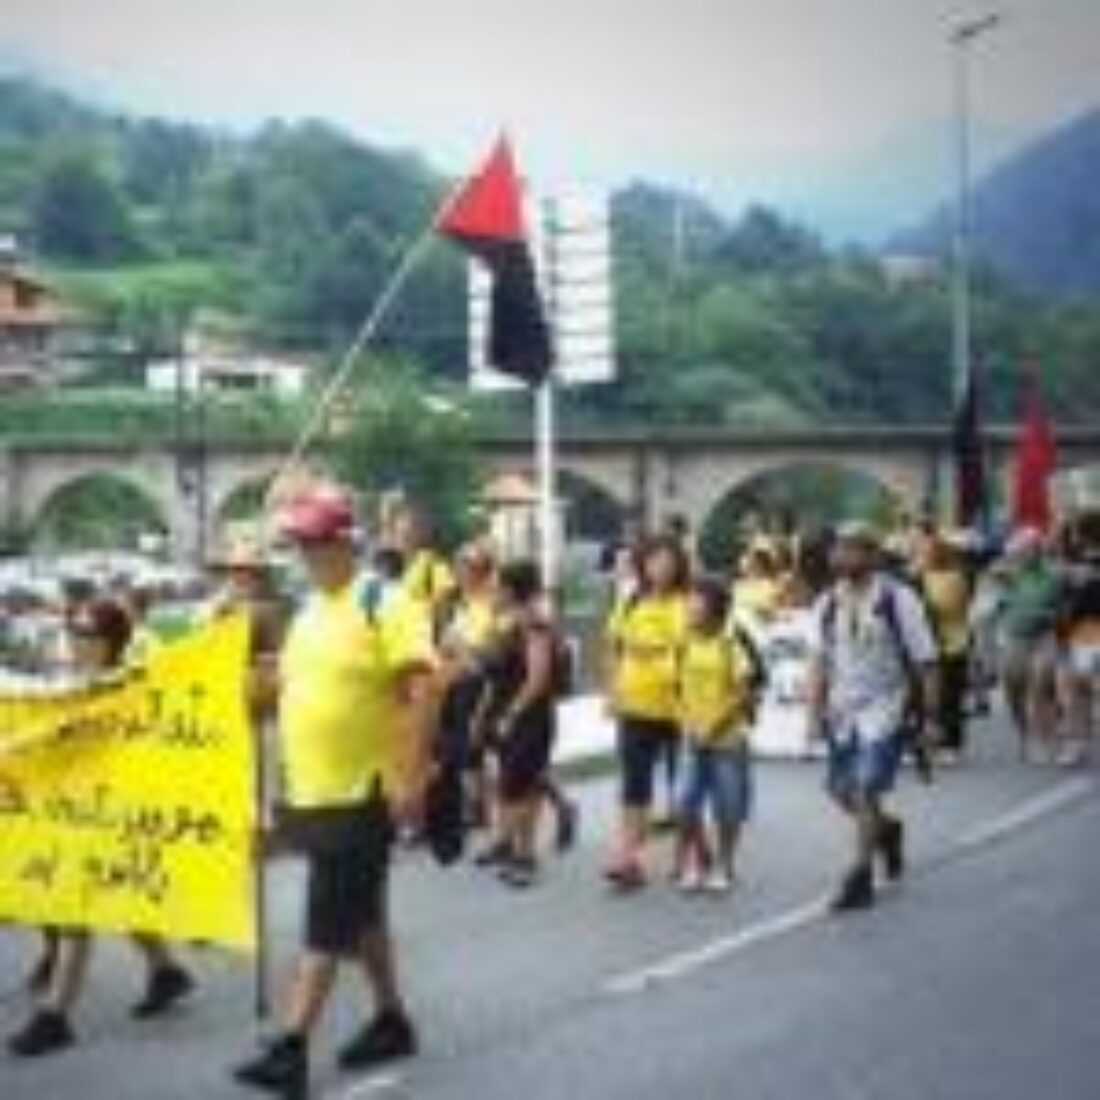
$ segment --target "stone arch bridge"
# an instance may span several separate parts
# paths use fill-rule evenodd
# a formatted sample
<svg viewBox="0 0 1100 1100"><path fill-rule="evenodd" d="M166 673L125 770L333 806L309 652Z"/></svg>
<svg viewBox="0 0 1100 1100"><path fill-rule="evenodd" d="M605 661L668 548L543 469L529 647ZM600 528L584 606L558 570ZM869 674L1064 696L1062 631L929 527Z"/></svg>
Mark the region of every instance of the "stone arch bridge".
<svg viewBox="0 0 1100 1100"><path fill-rule="evenodd" d="M697 531L730 492L765 473L805 464L854 471L878 482L902 503L919 510L937 481L945 485L949 446L948 431L942 427L832 426L792 430L667 427L654 425L652 429L564 431L559 448L561 469L600 491L624 513L650 524L673 512L684 515ZM234 493L270 478L286 451L282 446L210 441L199 459L162 442L134 448L109 441L0 441L0 529L31 529L60 491L91 476L106 475L129 484L155 505L176 549L187 554L202 546L200 531L218 518ZM533 449L530 435L499 433L484 436L479 445L491 473L531 470ZM1058 433L1060 462L1066 467L1100 463L1100 426L1062 428ZM1016 429L995 426L986 433L986 449L994 475L1004 477L1011 459Z"/></svg>

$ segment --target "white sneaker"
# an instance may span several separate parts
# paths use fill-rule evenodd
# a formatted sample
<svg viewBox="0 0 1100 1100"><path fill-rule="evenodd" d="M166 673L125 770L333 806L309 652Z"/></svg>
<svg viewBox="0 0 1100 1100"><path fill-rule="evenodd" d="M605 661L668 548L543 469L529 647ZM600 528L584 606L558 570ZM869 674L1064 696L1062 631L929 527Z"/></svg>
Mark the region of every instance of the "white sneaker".
<svg viewBox="0 0 1100 1100"><path fill-rule="evenodd" d="M703 884L703 888L708 894L723 895L728 893L732 890L734 883L732 875L724 869L714 869L706 878Z"/></svg>
<svg viewBox="0 0 1100 1100"><path fill-rule="evenodd" d="M688 894L700 893L704 886L704 879L698 868L692 867L683 870L678 877L676 883L678 889L681 893Z"/></svg>
<svg viewBox="0 0 1100 1100"><path fill-rule="evenodd" d="M1076 742L1071 742L1063 745L1058 754L1056 760L1057 765L1064 768L1076 768L1084 765L1086 754L1084 746Z"/></svg>

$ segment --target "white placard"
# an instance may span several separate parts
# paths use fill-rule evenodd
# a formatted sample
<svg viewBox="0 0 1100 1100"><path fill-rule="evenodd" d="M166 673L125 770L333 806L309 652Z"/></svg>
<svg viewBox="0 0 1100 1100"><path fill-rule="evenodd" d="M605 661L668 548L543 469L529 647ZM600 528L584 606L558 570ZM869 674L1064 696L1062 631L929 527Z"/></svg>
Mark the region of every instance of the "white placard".
<svg viewBox="0 0 1100 1100"><path fill-rule="evenodd" d="M558 196L539 203L528 200L524 208L539 289L546 309L554 351L556 380L565 386L611 381L614 377L614 296L608 204L606 197ZM473 259L469 266L469 356L472 388L483 390L523 389L522 383L486 365L490 278L483 264Z"/></svg>

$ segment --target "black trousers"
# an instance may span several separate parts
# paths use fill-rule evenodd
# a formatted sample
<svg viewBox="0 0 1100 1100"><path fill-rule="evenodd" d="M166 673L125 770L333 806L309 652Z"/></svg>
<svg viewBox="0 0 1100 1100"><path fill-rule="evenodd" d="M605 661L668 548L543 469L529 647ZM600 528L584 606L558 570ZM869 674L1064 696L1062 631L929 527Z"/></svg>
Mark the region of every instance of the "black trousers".
<svg viewBox="0 0 1100 1100"><path fill-rule="evenodd" d="M970 656L968 651L957 655L948 655L941 657L939 665L940 673L940 724L943 731L943 747L960 752L965 746L966 724L965 708L969 679Z"/></svg>

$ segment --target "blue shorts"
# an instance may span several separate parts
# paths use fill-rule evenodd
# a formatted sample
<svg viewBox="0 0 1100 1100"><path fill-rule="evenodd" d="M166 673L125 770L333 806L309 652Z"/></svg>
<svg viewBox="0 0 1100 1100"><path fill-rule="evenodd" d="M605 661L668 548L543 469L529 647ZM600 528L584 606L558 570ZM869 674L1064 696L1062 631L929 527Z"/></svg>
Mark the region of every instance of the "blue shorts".
<svg viewBox="0 0 1100 1100"><path fill-rule="evenodd" d="M751 757L745 744L729 747L705 747L688 742L685 749L677 810L681 821L692 823L699 821L708 805L716 823L728 827L739 826L748 820L751 812L753 791Z"/></svg>
<svg viewBox="0 0 1100 1100"><path fill-rule="evenodd" d="M841 741L830 741L827 788L835 798L847 802L886 794L894 787L903 756L902 740L900 735L874 741L865 740L857 736Z"/></svg>

